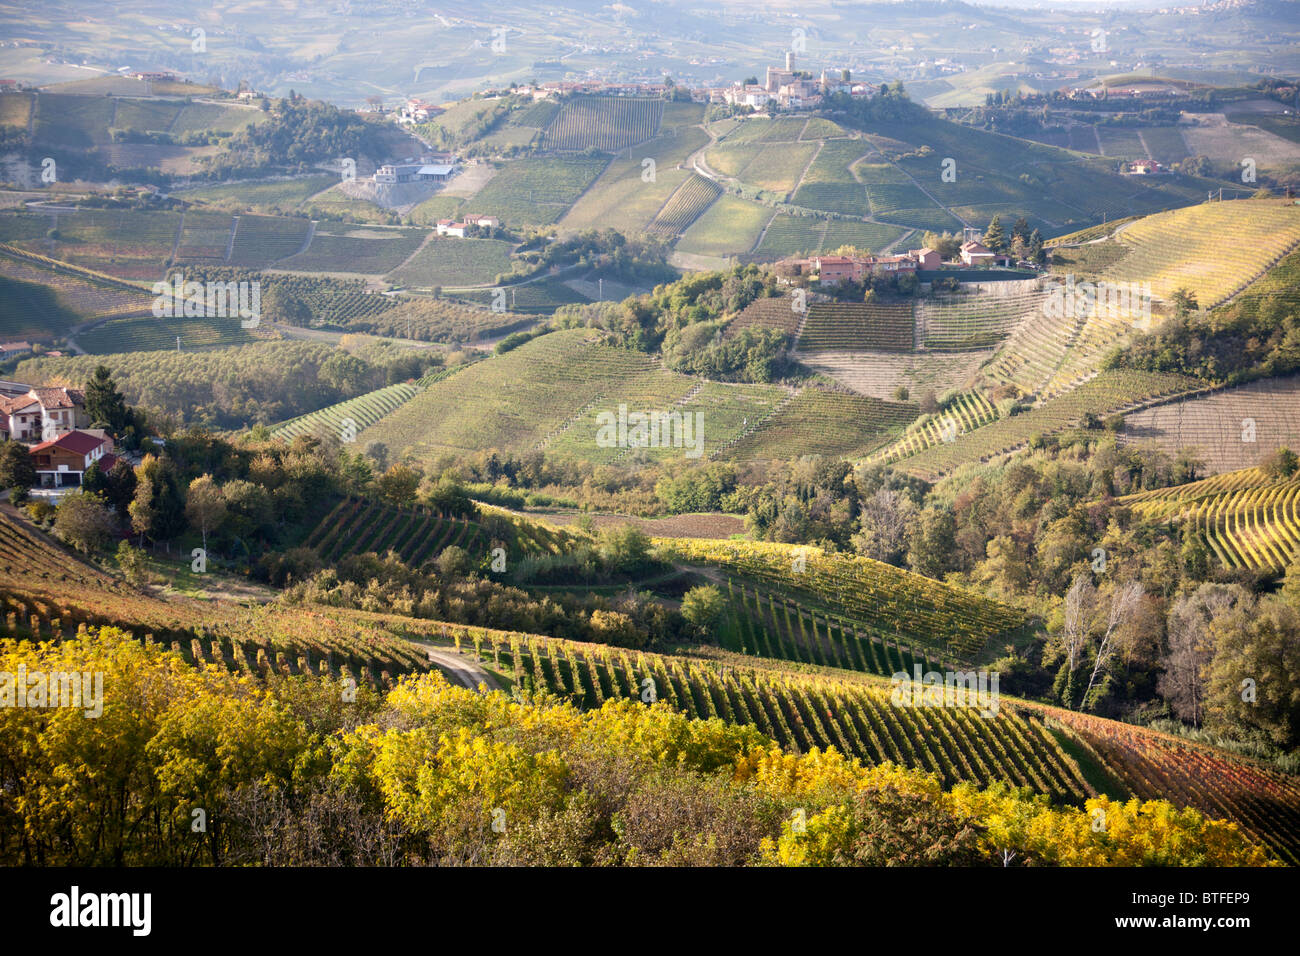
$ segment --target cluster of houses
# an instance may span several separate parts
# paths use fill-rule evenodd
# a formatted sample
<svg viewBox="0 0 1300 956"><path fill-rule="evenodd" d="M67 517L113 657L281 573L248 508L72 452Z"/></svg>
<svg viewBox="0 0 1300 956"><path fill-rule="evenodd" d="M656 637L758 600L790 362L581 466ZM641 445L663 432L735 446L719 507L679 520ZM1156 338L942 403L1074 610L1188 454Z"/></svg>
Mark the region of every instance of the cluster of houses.
<svg viewBox="0 0 1300 956"><path fill-rule="evenodd" d="M869 276L913 274L923 271L937 270L944 264L939 251L927 248L910 250L905 254L878 256L815 255L808 257L782 260L781 265L797 268L801 274L815 277L821 285L837 285L843 282L861 282ZM1011 265L1011 257L992 252L979 241L971 239L961 244L958 259L961 265L974 268Z"/></svg>
<svg viewBox="0 0 1300 956"><path fill-rule="evenodd" d="M872 97L877 88L866 82L852 82L823 69L818 80L796 70L794 52L786 52L784 67L768 66L762 84L748 84L738 83L728 87L704 90L696 99L703 101L753 107L760 109L773 105L795 109L818 106L826 95L841 93L859 97Z"/></svg>
<svg viewBox="0 0 1300 956"><path fill-rule="evenodd" d="M59 386L33 387L20 383L0 382L0 438L26 443L34 462L39 488L60 489L80 486L85 472L93 462L106 472L118 460L112 437L102 429L90 428L83 391Z"/></svg>
<svg viewBox="0 0 1300 956"><path fill-rule="evenodd" d="M448 219L439 220L436 225L437 235L464 238L471 227L496 230L500 225L499 217L485 215L469 214L460 221Z"/></svg>

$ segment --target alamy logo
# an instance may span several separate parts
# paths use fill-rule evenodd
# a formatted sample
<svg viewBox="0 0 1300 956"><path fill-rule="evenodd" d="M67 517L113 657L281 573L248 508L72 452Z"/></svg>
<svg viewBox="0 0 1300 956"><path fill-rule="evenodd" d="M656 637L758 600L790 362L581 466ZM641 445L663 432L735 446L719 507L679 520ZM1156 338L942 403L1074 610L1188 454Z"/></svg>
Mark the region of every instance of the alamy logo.
<svg viewBox="0 0 1300 956"><path fill-rule="evenodd" d="M185 280L183 274L177 273L172 282L160 281L154 283L152 289L155 298L151 311L155 318L204 317L211 318L240 317L242 329L258 328L261 311L260 281L209 281L205 283Z"/></svg>
<svg viewBox="0 0 1300 956"><path fill-rule="evenodd" d="M999 710L999 672L978 671L962 672L922 671L921 664L915 664L912 676L903 671L892 675L891 701L895 706L910 707L946 707L977 708L984 718L994 718Z"/></svg>
<svg viewBox="0 0 1300 956"><path fill-rule="evenodd" d="M85 927L130 927L136 937L148 936L151 931L151 893L81 893L78 886L73 885L69 893L56 893L51 898L50 924L54 927L68 928Z"/></svg>
<svg viewBox="0 0 1300 956"><path fill-rule="evenodd" d="M1149 323L1151 316L1151 291L1149 283L1076 282L1074 275L1067 275L1064 282L1051 286L1043 305L1044 314L1051 319L1074 318L1123 318L1137 324L1139 320Z"/></svg>
<svg viewBox="0 0 1300 956"><path fill-rule="evenodd" d="M665 447L684 448L686 458L700 458L703 450L702 412L657 411L628 413L627 404L619 404L617 413L605 411L597 413L596 445L602 448L658 448Z"/></svg>
<svg viewBox="0 0 1300 956"><path fill-rule="evenodd" d="M20 664L17 672L0 671L0 708L62 708L83 709L84 717L93 718L101 716L103 711L103 672L52 671L48 673L41 671L28 671L25 662Z"/></svg>

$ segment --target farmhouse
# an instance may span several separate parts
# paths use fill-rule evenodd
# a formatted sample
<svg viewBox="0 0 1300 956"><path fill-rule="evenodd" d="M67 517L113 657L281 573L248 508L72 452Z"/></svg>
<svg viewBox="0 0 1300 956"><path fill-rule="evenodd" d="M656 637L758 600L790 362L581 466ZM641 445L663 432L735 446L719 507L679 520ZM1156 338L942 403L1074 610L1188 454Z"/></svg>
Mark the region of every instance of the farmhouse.
<svg viewBox="0 0 1300 956"><path fill-rule="evenodd" d="M470 227L475 226L486 229L494 229L500 226L499 218L493 216L470 214L460 221L447 219L439 220L436 225L436 231L438 235L443 235L464 238Z"/></svg>
<svg viewBox="0 0 1300 956"><path fill-rule="evenodd" d="M960 251L960 257L963 264L970 266L1010 265L1009 257L994 253L978 241L971 240L962 244Z"/></svg>
<svg viewBox="0 0 1300 956"><path fill-rule="evenodd" d="M907 255L875 256L816 256L800 260L786 260L786 264L799 266L801 271L814 272L822 285L834 285L844 281L859 282L872 274L894 274L915 273L920 266L911 253Z"/></svg>
<svg viewBox="0 0 1300 956"><path fill-rule="evenodd" d="M93 462L99 462L101 470L110 469L117 459L113 454L113 441L101 430L73 430L54 439L32 446L31 451L40 487L56 488L80 485L86 470Z"/></svg>
<svg viewBox="0 0 1300 956"><path fill-rule="evenodd" d="M47 435L59 435L90 424L85 409L84 395L80 390L60 387L35 387L19 395L7 394L0 398L0 435L9 439L27 442L37 441Z"/></svg>
<svg viewBox="0 0 1300 956"><path fill-rule="evenodd" d="M5 360L32 351L32 347L31 343L24 341L19 342L0 342L0 360Z"/></svg>
<svg viewBox="0 0 1300 956"><path fill-rule="evenodd" d="M1153 160L1138 160L1129 164L1126 172L1131 175L1157 175L1166 172L1165 168L1159 163Z"/></svg>
<svg viewBox="0 0 1300 956"><path fill-rule="evenodd" d="M909 250L908 256L916 262L919 269L926 270L934 270L940 268L942 261L942 256L935 250L927 247L919 250Z"/></svg>

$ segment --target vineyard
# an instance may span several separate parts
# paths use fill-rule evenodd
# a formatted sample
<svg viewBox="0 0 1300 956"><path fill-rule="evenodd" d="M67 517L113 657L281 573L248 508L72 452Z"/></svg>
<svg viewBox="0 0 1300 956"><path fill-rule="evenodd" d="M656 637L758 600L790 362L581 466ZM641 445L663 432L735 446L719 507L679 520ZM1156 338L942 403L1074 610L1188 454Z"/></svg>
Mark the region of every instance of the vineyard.
<svg viewBox="0 0 1300 956"><path fill-rule="evenodd" d="M1036 437L1048 436L1079 424L1089 415L1104 418L1149 401L1191 390L1204 385L1198 380L1171 373L1153 373L1119 370L1106 372L1070 391L1050 399L1040 406L1010 417L997 420L956 437L953 441L931 446L902 461L902 470L930 480L948 472L965 463L986 460L1022 447Z"/></svg>
<svg viewBox="0 0 1300 956"><path fill-rule="evenodd" d="M914 346L913 306L911 302L888 303L871 301L863 303L809 302L806 322L798 343L799 350L805 352L824 350L865 350L910 351Z"/></svg>
<svg viewBox="0 0 1300 956"><path fill-rule="evenodd" d="M898 387L905 387L915 399L931 391L937 396L953 391L970 388L981 365L993 355L992 350L969 350L954 352L916 352L852 351L820 352L802 356L802 362L810 368L835 380L859 393L881 399L891 399Z"/></svg>
<svg viewBox="0 0 1300 956"><path fill-rule="evenodd" d="M804 388L782 403L752 430L723 453L723 457L734 460L781 460L816 454L830 456L860 456L870 451L916 416L916 407L845 392L816 388Z"/></svg>
<svg viewBox="0 0 1300 956"><path fill-rule="evenodd" d="M104 284L83 278L52 263L46 266L0 254L0 277L17 282L31 284L28 289L35 296L51 295L57 308L65 311L64 321L60 322L55 309L41 309L40 314L23 309L17 298L9 298L9 306L0 317L0 328L7 337L45 339L52 334L60 334L70 325L84 320L136 314L147 311L154 300L142 291L132 292L120 286Z"/></svg>
<svg viewBox="0 0 1300 956"><path fill-rule="evenodd" d="M1127 256L1106 272L1106 277L1116 281L1150 282L1153 294L1167 300L1178 287L1194 292L1201 307L1208 308L1237 293L1300 243L1300 208L1273 201L1251 199L1208 203L1151 216L1127 225L1114 241L1129 249Z"/></svg>
<svg viewBox="0 0 1300 956"><path fill-rule="evenodd" d="M1161 405L1126 416L1123 429L1118 437L1122 444L1154 442L1171 454L1191 448L1210 473L1239 470L1253 466L1282 446L1300 450L1300 377L1292 377L1269 379Z"/></svg>
<svg viewBox="0 0 1300 956"><path fill-rule="evenodd" d="M404 383L397 383L285 422L273 429L272 436L290 441L302 434L310 434L320 437L331 436L341 441L348 442L347 434L354 436L363 429L369 427L411 399L417 392L416 386Z"/></svg>
<svg viewBox="0 0 1300 956"><path fill-rule="evenodd" d="M456 546L468 552L472 560L487 563L491 547L503 547L513 559L529 554L554 554L573 538L569 532L522 519L500 509L479 506L483 515L496 517L496 532L489 534L482 522L466 516L452 517L423 507L403 508L362 498L346 498L339 502L306 537L304 544L317 552L325 565L336 563L345 556L373 552L382 556L391 551L408 565L418 568L436 557L447 547ZM503 528L509 532L506 538L495 537Z"/></svg>
<svg viewBox="0 0 1300 956"><path fill-rule="evenodd" d="M111 320L78 333L77 341L87 353L101 354L175 349L181 351L227 347L251 343L254 337L242 327L239 317L219 318L157 318L151 315Z"/></svg>
<svg viewBox="0 0 1300 956"><path fill-rule="evenodd" d="M770 591L764 593L727 577L728 609L720 628L719 640L722 647L734 653L873 674L888 677L900 672L911 674L915 665L920 665L923 671L945 669L943 662L929 659L925 653L864 634L835 614L811 612L798 602Z"/></svg>
<svg viewBox="0 0 1300 956"><path fill-rule="evenodd" d="M1068 729L1083 745L1089 756L1106 766L1126 791L1143 800L1159 797L1179 805L1197 808L1208 815L1233 820L1290 865L1300 865L1300 784L1295 777L1205 746L1153 731L1066 710L1039 708L1053 723Z"/></svg>
<svg viewBox="0 0 1300 956"><path fill-rule="evenodd" d="M763 329L777 329L793 337L797 334L804 313L795 310L796 300L788 296L758 298L736 315L726 327L724 336L730 339L746 328Z"/></svg>
<svg viewBox="0 0 1300 956"><path fill-rule="evenodd" d="M1116 500L1117 505L1130 507L1147 522L1179 522L1199 536L1226 568L1284 572L1294 560L1300 544L1300 479L1270 477L1257 467L1219 475L1181 486L1129 495Z"/></svg>
<svg viewBox="0 0 1300 956"><path fill-rule="evenodd" d="M318 225L311 242L306 250L277 263L277 268L310 272L335 272L372 274L377 275L389 272L401 265L420 248L428 233L421 229L393 229L341 227L338 233L331 232L326 225Z"/></svg>
<svg viewBox="0 0 1300 956"><path fill-rule="evenodd" d="M752 249L767 222L772 218L772 211L768 207L725 193L708 207L684 234L677 247L680 251L694 255L722 257L746 253Z"/></svg>
<svg viewBox="0 0 1300 956"><path fill-rule="evenodd" d="M595 96L579 96L566 101L546 131L543 142L547 148L560 151L578 151L593 148L607 152L614 152L651 139L657 134L663 114L664 100Z"/></svg>
<svg viewBox="0 0 1300 956"><path fill-rule="evenodd" d="M915 310L918 343L925 348L950 349L983 347L998 343L1025 321L1033 322L1042 311L1044 295L1036 279L1024 282L1006 282L964 285L962 293L918 298Z"/></svg>
<svg viewBox="0 0 1300 956"><path fill-rule="evenodd" d="M871 764L889 762L934 773L948 786L963 781L1027 786L1060 802L1078 802L1092 792L1078 766L1040 721L1005 705L994 718L983 718L976 709L959 707L906 707L893 705L888 685L859 683L818 676L802 676L755 666L753 661L728 655L723 663L647 653L532 636L486 633L481 637L504 672L526 691L544 690L567 697L587 708L618 698L638 699L653 686L656 698L689 716L753 726L788 750L799 752L831 748Z"/></svg>
<svg viewBox="0 0 1300 956"><path fill-rule="evenodd" d="M528 225L547 225L556 221L595 180L604 170L608 162L605 157L527 157L509 162L502 167L474 198L475 209L481 215L494 215L512 227Z"/></svg>
<svg viewBox="0 0 1300 956"><path fill-rule="evenodd" d="M827 553L818 548L763 542L730 542L695 539L655 539L658 552L666 559L711 567L751 580L755 586L798 600L803 606L842 617L877 638L914 645L942 660L966 664L1003 651L997 640L1011 638L1026 622L1023 612L968 591L861 556Z"/></svg>
<svg viewBox="0 0 1300 956"><path fill-rule="evenodd" d="M648 355L600 344L599 338L586 329L552 332L504 354L483 360L457 374L453 380L434 384L366 432L361 439L382 441L396 456L430 460L444 449L477 451L488 448L526 452L553 435L588 407L654 366Z"/></svg>
<svg viewBox="0 0 1300 956"><path fill-rule="evenodd" d="M844 139L825 142L806 172L791 200L796 206L824 210L854 217L862 217L870 212L865 186L852 173L852 166L869 154L871 145L861 140ZM891 167L885 167L899 175Z"/></svg>
<svg viewBox="0 0 1300 956"><path fill-rule="evenodd" d="M775 256L792 256L816 253L825 246L825 234L829 220L811 216L797 216L778 214L769 222L755 251L758 255Z"/></svg>
<svg viewBox="0 0 1300 956"><path fill-rule="evenodd" d="M215 262L225 261L235 220L230 214L189 210L184 213L175 258L178 263L189 260L209 260Z"/></svg>
<svg viewBox="0 0 1300 956"><path fill-rule="evenodd" d="M310 227L309 220L248 215L242 215L237 218L234 229L234 238L230 250L229 262L233 265L259 267L269 265L299 252L307 238Z"/></svg>
<svg viewBox="0 0 1300 956"><path fill-rule="evenodd" d="M407 261L388 275L389 281L405 286L420 288L433 288L441 286L474 286L494 283L500 274L509 274L511 243L494 239L466 239L446 237L430 239Z"/></svg>
<svg viewBox="0 0 1300 956"><path fill-rule="evenodd" d="M957 394L937 415L924 417L913 424L899 441L870 457L870 461L888 464L909 457L938 444L955 441L957 437L989 423L997 418L997 411L989 401L976 391Z"/></svg>
<svg viewBox="0 0 1300 956"><path fill-rule="evenodd" d="M721 193L721 189L713 181L692 173L688 179L676 190L654 216L646 231L654 235L676 237L685 231Z"/></svg>

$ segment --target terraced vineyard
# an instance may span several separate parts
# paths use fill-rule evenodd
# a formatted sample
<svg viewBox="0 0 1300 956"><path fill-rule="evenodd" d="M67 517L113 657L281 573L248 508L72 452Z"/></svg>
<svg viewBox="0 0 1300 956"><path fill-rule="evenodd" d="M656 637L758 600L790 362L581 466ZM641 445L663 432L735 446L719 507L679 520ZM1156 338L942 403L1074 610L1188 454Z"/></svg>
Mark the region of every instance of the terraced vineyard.
<svg viewBox="0 0 1300 956"><path fill-rule="evenodd" d="M713 181L692 173L688 179L674 192L647 227L648 233L669 237L678 236L688 228L721 193L721 188Z"/></svg>
<svg viewBox="0 0 1300 956"><path fill-rule="evenodd" d="M310 224L308 220L248 215L238 216L229 261L232 265L258 267L267 266L280 260L296 254L302 247L307 237Z"/></svg>
<svg viewBox="0 0 1300 956"><path fill-rule="evenodd" d="M1278 201L1253 199L1208 203L1151 216L1126 226L1114 241L1129 250L1122 260L1106 270L1106 277L1115 281L1149 281L1153 294L1167 300L1177 288L1184 287L1194 292L1201 307L1208 308L1235 294L1300 243L1300 207L1285 205Z"/></svg>
<svg viewBox="0 0 1300 956"><path fill-rule="evenodd" d="M724 338L732 338L745 328L766 329L777 329L793 337L797 334L804 313L795 309L796 300L789 296L758 298L735 316L725 329Z"/></svg>
<svg viewBox="0 0 1300 956"><path fill-rule="evenodd" d="M1036 436L1048 436L1078 424L1090 413L1102 419L1138 404L1202 387L1201 381L1183 375L1115 370L1103 372L1093 379L1026 412L998 420L956 437L954 441L933 445L902 461L900 467L907 472L932 480L967 462L982 461L1024 446Z"/></svg>
<svg viewBox="0 0 1300 956"><path fill-rule="evenodd" d="M912 425L900 440L869 457L872 462L891 463L909 457L935 445L955 441L957 437L989 423L997 418L997 410L984 396L976 392L959 393L936 415L928 416Z"/></svg>
<svg viewBox="0 0 1300 956"><path fill-rule="evenodd" d="M803 455L858 456L866 454L917 416L917 406L886 401L861 395L817 388L805 388L779 406L752 431L725 450L721 456L735 460L764 460L797 458Z"/></svg>
<svg viewBox="0 0 1300 956"><path fill-rule="evenodd" d="M1008 636L1026 623L1023 612L968 591L861 556L827 553L812 547L760 542L729 542L700 539L654 539L659 553L672 560L715 568L751 580L762 589L772 589L798 599L808 607L831 611L878 637L913 644L943 660L962 663L980 660L984 654L1002 651L994 639Z"/></svg>
<svg viewBox="0 0 1300 956"><path fill-rule="evenodd" d="M990 349L946 352L824 351L801 356L802 363L815 371L832 378L854 391L880 399L891 399L899 386L906 387L913 398L918 398L928 392L934 392L936 396L972 387L978 369L995 354Z"/></svg>
<svg viewBox="0 0 1300 956"><path fill-rule="evenodd" d="M663 114L664 101L658 98L650 99L597 96L577 96L566 101L553 121L545 131L543 142L546 148L563 151L579 151L590 148L614 152L651 139L657 134Z"/></svg>
<svg viewBox="0 0 1300 956"><path fill-rule="evenodd" d="M1271 477L1258 468L1250 468L1175 487L1133 494L1116 499L1116 504L1129 507L1147 522L1179 522L1195 531L1226 568L1284 572L1295 558L1300 547L1300 479Z"/></svg>
<svg viewBox="0 0 1300 956"><path fill-rule="evenodd" d="M412 398L419 391L415 386L405 383L397 383L282 423L272 431L272 437L291 441L300 434L327 435L345 442L347 433L354 436L363 429L371 426Z"/></svg>
<svg viewBox="0 0 1300 956"><path fill-rule="evenodd" d="M1124 445L1154 442L1172 455L1183 449L1193 449L1211 474L1252 467L1282 446L1300 450L1300 375L1284 378L1268 379L1158 406L1128 415L1118 439Z"/></svg>
<svg viewBox="0 0 1300 956"><path fill-rule="evenodd" d="M811 352L822 350L865 350L910 351L914 346L914 330L913 307L911 302L889 303L872 301L863 303L809 302L806 322L797 346L801 352Z"/></svg>
<svg viewBox="0 0 1300 956"><path fill-rule="evenodd" d="M917 340L922 347L943 349L981 347L998 343L1025 321L1035 321L1043 306L1044 296L1037 279L1025 282L984 283L972 288L970 284L964 285L962 293L919 298L916 303Z"/></svg>

